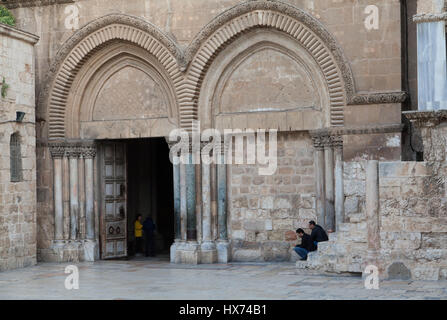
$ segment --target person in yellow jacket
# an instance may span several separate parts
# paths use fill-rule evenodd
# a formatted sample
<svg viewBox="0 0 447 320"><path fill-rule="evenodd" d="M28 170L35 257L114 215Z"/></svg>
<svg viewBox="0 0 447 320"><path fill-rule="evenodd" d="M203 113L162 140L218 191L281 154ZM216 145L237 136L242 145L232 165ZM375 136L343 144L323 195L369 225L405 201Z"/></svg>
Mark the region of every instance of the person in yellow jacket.
<svg viewBox="0 0 447 320"><path fill-rule="evenodd" d="M135 253L137 254L142 253L143 235L143 230L142 232L143 227L142 222L141 224L142 218L141 214L138 214L134 225L135 239Z"/></svg>

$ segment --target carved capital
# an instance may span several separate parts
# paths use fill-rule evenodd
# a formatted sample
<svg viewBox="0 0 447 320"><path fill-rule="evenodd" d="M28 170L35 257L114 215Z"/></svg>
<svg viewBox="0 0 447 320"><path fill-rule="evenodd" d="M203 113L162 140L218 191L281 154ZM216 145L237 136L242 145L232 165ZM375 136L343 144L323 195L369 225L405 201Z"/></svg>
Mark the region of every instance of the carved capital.
<svg viewBox="0 0 447 320"><path fill-rule="evenodd" d="M66 156L69 158L78 158L81 156L82 152L82 147L78 145L68 145L66 148Z"/></svg>
<svg viewBox="0 0 447 320"><path fill-rule="evenodd" d="M65 150L65 145L61 143L50 143L49 146L50 153L53 159L60 159L64 157L66 149Z"/></svg>
<svg viewBox="0 0 447 320"><path fill-rule="evenodd" d="M320 151L324 149L323 136L321 135L313 135L311 136L313 143L313 145L316 150L320 150Z"/></svg>
<svg viewBox="0 0 447 320"><path fill-rule="evenodd" d="M443 122L447 122L447 110L440 110L436 111L414 111L402 112L412 124L417 128L427 128L434 127L438 125Z"/></svg>
<svg viewBox="0 0 447 320"><path fill-rule="evenodd" d="M95 145L92 145L88 146L83 146L81 147L81 151L83 158L90 159L92 159L96 157L97 150Z"/></svg>

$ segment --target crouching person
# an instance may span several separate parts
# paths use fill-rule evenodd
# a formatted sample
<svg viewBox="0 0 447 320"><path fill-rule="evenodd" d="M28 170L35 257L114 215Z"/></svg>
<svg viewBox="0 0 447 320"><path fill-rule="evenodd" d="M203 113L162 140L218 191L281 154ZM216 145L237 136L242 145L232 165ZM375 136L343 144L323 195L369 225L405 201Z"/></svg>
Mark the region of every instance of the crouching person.
<svg viewBox="0 0 447 320"><path fill-rule="evenodd" d="M303 229L300 228L296 230L297 235L301 238L301 244L296 246L293 250L299 255L301 259L299 260L307 260L308 253L315 250L316 249L314 244L312 240L311 239L310 235L306 234Z"/></svg>

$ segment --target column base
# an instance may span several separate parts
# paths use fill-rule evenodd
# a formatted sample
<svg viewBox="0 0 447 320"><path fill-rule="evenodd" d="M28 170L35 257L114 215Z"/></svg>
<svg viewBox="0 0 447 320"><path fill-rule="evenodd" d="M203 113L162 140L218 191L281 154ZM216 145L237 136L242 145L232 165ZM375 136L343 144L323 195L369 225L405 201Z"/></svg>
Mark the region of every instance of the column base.
<svg viewBox="0 0 447 320"><path fill-rule="evenodd" d="M212 241L206 241L201 244L200 251L200 263L205 264L212 264L217 262L217 251L215 243Z"/></svg>
<svg viewBox="0 0 447 320"><path fill-rule="evenodd" d="M175 241L170 247L170 263L176 263L176 255L177 247L179 243L178 239L177 241L176 239Z"/></svg>
<svg viewBox="0 0 447 320"><path fill-rule="evenodd" d="M227 263L231 260L230 257L230 246L229 242L225 240L226 241L218 241L217 244L217 259L218 263Z"/></svg>
<svg viewBox="0 0 447 320"><path fill-rule="evenodd" d="M96 241L94 240L85 240L83 244L84 260L85 261L93 262L99 260L99 247Z"/></svg>
<svg viewBox="0 0 447 320"><path fill-rule="evenodd" d="M40 250L40 260L46 262L55 262L59 263L72 262L77 263L84 260L84 254L83 247L80 241L64 240L53 240L50 248Z"/></svg>
<svg viewBox="0 0 447 320"><path fill-rule="evenodd" d="M199 264L200 262L200 245L196 242L180 242L176 244L175 255L175 263L180 264Z"/></svg>

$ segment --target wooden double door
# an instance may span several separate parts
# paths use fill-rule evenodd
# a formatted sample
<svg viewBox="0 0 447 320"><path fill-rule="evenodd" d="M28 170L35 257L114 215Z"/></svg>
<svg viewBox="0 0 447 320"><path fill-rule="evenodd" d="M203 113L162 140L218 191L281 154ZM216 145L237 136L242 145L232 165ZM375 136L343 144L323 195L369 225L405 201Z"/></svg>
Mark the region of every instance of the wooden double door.
<svg viewBox="0 0 447 320"><path fill-rule="evenodd" d="M99 156L98 160L101 201L100 206L100 231L101 253L101 259L123 258L127 256L127 195L126 144L122 142L103 142L98 149Z"/></svg>

